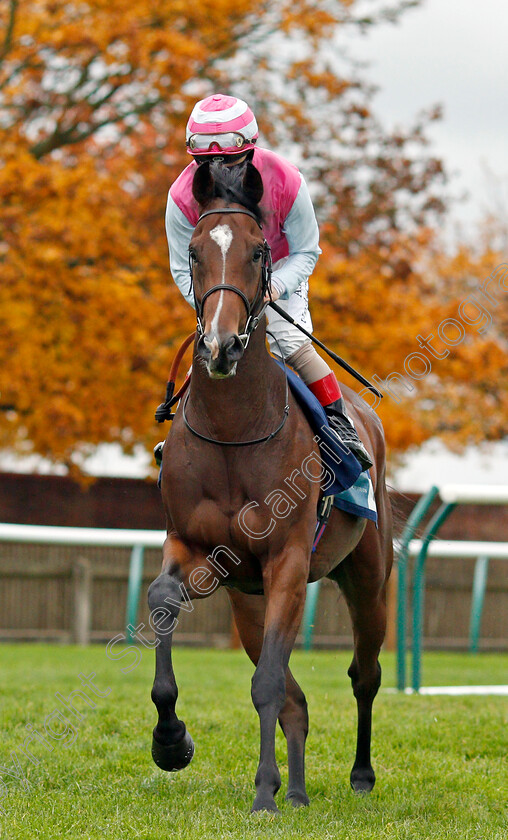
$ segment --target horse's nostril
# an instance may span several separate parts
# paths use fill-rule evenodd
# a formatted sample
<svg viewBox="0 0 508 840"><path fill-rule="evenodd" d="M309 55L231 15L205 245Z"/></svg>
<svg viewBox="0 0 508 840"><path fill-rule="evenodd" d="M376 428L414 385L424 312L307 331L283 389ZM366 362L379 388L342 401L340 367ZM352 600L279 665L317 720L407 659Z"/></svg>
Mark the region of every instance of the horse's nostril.
<svg viewBox="0 0 508 840"><path fill-rule="evenodd" d="M221 351L220 344L215 336L211 337L204 335L199 339L198 346L198 354L207 361L211 359L213 360L217 359Z"/></svg>
<svg viewBox="0 0 508 840"><path fill-rule="evenodd" d="M209 359L211 355L211 351L209 346L204 336L201 336L198 342L197 347L197 351L200 356L205 359Z"/></svg>
<svg viewBox="0 0 508 840"><path fill-rule="evenodd" d="M230 360L235 361L239 360L242 356L244 352L244 346L241 341L238 335L232 335L225 345L224 349L227 357Z"/></svg>

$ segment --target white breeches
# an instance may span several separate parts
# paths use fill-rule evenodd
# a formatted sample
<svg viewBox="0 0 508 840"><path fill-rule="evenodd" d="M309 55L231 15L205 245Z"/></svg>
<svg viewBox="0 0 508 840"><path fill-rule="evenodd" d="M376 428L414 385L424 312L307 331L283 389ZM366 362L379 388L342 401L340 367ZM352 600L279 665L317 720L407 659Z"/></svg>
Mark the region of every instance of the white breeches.
<svg viewBox="0 0 508 840"><path fill-rule="evenodd" d="M272 336L268 334L268 339L271 352L275 355L280 356L281 349L285 359L290 356L309 340L302 332L269 307L266 311L268 322L268 329L279 343L280 349ZM312 333L312 322L308 305L308 282L306 279L288 300L278 300L276 304L283 309L298 323L308 331Z"/></svg>

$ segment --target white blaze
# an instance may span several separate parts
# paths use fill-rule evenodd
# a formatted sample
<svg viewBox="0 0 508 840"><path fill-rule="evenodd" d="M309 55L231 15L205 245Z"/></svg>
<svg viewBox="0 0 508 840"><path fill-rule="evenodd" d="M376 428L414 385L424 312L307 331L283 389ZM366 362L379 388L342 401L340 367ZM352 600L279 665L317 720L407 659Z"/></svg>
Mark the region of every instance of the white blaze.
<svg viewBox="0 0 508 840"><path fill-rule="evenodd" d="M210 231L210 237L220 248L222 255L223 262L221 283L225 284L226 259L229 248L233 239L233 233L228 225L219 225ZM218 305L212 321L212 331L217 332L218 320L222 307L223 299L223 292L220 292Z"/></svg>

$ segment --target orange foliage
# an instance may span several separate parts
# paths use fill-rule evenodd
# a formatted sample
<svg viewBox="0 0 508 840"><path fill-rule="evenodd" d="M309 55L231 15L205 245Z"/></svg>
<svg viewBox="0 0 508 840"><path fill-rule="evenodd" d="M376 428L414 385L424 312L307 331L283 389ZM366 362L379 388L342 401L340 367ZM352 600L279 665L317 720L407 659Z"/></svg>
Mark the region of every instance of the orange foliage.
<svg viewBox="0 0 508 840"><path fill-rule="evenodd" d="M153 406L162 387L169 360L167 334L187 333L192 319L176 291L168 282L164 251L154 263L149 233L139 229L139 211L133 208L127 194L120 200L115 174L98 174L92 158L84 158L76 166L63 171L60 163L49 160L43 164L19 149L5 161L0 182L0 201L2 205L2 282L0 286L0 398L3 410L0 414L0 445L25 448L28 439L40 454L68 463L80 444L119 440L127 447L153 433ZM172 323L171 331L166 328L169 317Z"/></svg>
<svg viewBox="0 0 508 840"><path fill-rule="evenodd" d="M435 252L425 235L422 242L415 240L406 243L405 262L411 249L415 256L400 277L385 263L381 266L364 254L344 259L326 249L313 280L315 292L314 327L323 340L381 387L384 397L380 403L365 390L362 395L381 417L392 452L402 452L436 435L453 448L484 441L502 439L508 432L508 354L505 339L508 322L508 296L499 278L508 275L508 264L489 287L493 300L488 300L480 289L503 260L499 253L484 254L478 259L466 248L453 258ZM341 378L358 391L358 385L345 374ZM443 323L452 318L453 324Z"/></svg>
<svg viewBox="0 0 508 840"><path fill-rule="evenodd" d="M141 1L100 0L68 4L67 0L5 0L0 5L0 397L0 447L35 452L73 467L75 457L101 442L119 441L127 451L138 441L150 447L158 436L152 413L160 399L175 344L194 327L193 313L170 281L164 227L164 208L169 185L188 160L184 148L184 125L193 101L219 87L247 97L257 111L265 137L285 155L298 148L303 169L313 187L322 228L323 253L310 287L316 333L369 376L403 372L405 357L419 349L415 336L433 333L444 318L456 316L458 303L502 260L486 248L479 258L465 249L452 259L440 254L432 228L445 208L438 188L443 175L439 161L424 156L425 126L433 113L405 133L386 134L373 117L368 87L352 72L339 71L325 48L339 27L371 25L376 17L355 19L355 1L335 0L318 9L312 0L249 0ZM436 434L464 443L503 435L506 404L505 302L498 304L490 330L480 337L471 326L464 341L433 369L400 404L388 396L379 408L392 449L403 450ZM407 4L398 3L379 14L395 17ZM284 38L287 49L273 49Z"/></svg>

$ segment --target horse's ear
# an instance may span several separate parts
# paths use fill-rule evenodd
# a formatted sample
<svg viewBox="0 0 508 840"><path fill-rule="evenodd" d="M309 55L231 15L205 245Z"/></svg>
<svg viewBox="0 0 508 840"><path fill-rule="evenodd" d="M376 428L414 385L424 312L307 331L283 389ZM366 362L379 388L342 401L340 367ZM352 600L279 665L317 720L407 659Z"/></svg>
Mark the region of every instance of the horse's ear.
<svg viewBox="0 0 508 840"><path fill-rule="evenodd" d="M210 202L214 194L214 181L210 169L210 162L204 162L198 166L193 179L192 188L192 194L199 206L203 207Z"/></svg>
<svg viewBox="0 0 508 840"><path fill-rule="evenodd" d="M243 179L243 189L246 195L250 197L255 204L259 204L263 195L264 189L261 175L257 168L249 161L246 164Z"/></svg>

